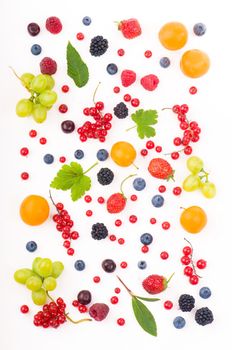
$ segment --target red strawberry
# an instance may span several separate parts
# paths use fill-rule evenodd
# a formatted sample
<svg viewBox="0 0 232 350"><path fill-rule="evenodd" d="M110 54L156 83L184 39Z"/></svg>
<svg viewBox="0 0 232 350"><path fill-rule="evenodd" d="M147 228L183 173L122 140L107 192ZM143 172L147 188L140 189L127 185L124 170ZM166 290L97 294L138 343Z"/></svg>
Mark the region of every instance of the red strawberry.
<svg viewBox="0 0 232 350"><path fill-rule="evenodd" d="M150 74L151 75L144 76L140 81L141 84L144 88L145 89L149 91L152 91L156 89L158 85L159 81L158 77L156 75Z"/></svg>
<svg viewBox="0 0 232 350"><path fill-rule="evenodd" d="M141 35L141 28L139 23L137 19L127 19L129 20L124 20L119 23L118 28L122 33L124 37L128 39L132 39L140 35Z"/></svg>
<svg viewBox="0 0 232 350"><path fill-rule="evenodd" d="M125 207L126 205L126 198L122 195L124 194L119 193L115 193L108 198L107 203L107 209L109 213L118 213L122 211Z"/></svg>
<svg viewBox="0 0 232 350"><path fill-rule="evenodd" d="M122 84L124 87L127 87L131 85L135 82L136 78L136 73L134 71L130 70L123 70L121 74L121 78Z"/></svg>
<svg viewBox="0 0 232 350"><path fill-rule="evenodd" d="M167 280L164 276L156 275L149 275L142 283L144 289L150 294L157 294L163 291L167 288L168 284L173 276L175 274L172 274L170 278Z"/></svg>
<svg viewBox="0 0 232 350"><path fill-rule="evenodd" d="M160 179L164 179L169 180L170 178L173 180L174 180L173 175L174 177L174 171L169 163L165 160L161 158L155 158L151 160L149 166L148 165L148 170L153 177Z"/></svg>

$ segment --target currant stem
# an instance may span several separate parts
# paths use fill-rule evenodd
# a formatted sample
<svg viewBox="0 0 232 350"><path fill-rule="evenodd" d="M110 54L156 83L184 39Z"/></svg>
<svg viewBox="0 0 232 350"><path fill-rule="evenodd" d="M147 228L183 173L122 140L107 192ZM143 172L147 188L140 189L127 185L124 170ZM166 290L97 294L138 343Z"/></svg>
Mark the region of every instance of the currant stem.
<svg viewBox="0 0 232 350"><path fill-rule="evenodd" d="M53 205L54 205L58 213L59 215L60 213L60 211L58 210L54 201L51 194L51 190L49 190L49 196Z"/></svg>
<svg viewBox="0 0 232 350"><path fill-rule="evenodd" d="M94 92L93 97L93 102L95 105L95 99L97 91L101 83L102 82L99 82Z"/></svg>
<svg viewBox="0 0 232 350"><path fill-rule="evenodd" d="M183 151L184 151L185 148L182 149L177 151L174 151L178 153L179 153ZM174 152L170 152L171 153L166 153L163 155L167 156L165 155L170 155Z"/></svg>
<svg viewBox="0 0 232 350"><path fill-rule="evenodd" d="M139 168L136 164L132 163L132 164L138 171Z"/></svg>
<svg viewBox="0 0 232 350"><path fill-rule="evenodd" d="M189 241L185 238L184 237L185 242L186 240L187 242L190 246L192 250L192 253L190 254L191 264L194 272L196 276L198 276L200 278L201 278L203 277L198 275L196 271L195 266L192 259L193 259L193 247L190 241Z"/></svg>
<svg viewBox="0 0 232 350"><path fill-rule="evenodd" d="M134 294L132 292L125 284L118 275L117 277L118 279L128 292L133 298Z"/></svg>
<svg viewBox="0 0 232 350"><path fill-rule="evenodd" d="M132 174L128 176L121 182L120 189L120 191L125 198L126 198L123 191L122 187L125 182L126 181L130 178L135 176L138 174Z"/></svg>
<svg viewBox="0 0 232 350"><path fill-rule="evenodd" d="M131 127L125 130L125 131L129 131L137 127L136 125L135 125Z"/></svg>
<svg viewBox="0 0 232 350"><path fill-rule="evenodd" d="M51 301L55 303L55 301L48 292L47 290L46 293L48 297Z"/></svg>
<svg viewBox="0 0 232 350"><path fill-rule="evenodd" d="M84 172L83 171L83 175L87 173L93 168L97 165L98 165L98 162L95 163L89 168Z"/></svg>

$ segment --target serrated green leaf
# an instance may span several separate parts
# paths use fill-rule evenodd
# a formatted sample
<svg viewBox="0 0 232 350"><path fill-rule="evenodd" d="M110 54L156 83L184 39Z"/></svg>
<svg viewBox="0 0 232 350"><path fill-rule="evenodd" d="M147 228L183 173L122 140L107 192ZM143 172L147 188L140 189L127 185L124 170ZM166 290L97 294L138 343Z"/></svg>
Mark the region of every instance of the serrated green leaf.
<svg viewBox="0 0 232 350"><path fill-rule="evenodd" d="M58 189L66 190L70 189L77 178L83 174L83 170L80 164L71 161L70 165L63 165L61 169L58 172L56 176L53 180L50 185L50 187Z"/></svg>
<svg viewBox="0 0 232 350"><path fill-rule="evenodd" d="M84 176L79 177L76 182L75 182L71 188L71 197L73 201L75 201L81 198L86 192L87 191L91 188L91 180L88 176L82 175Z"/></svg>
<svg viewBox="0 0 232 350"><path fill-rule="evenodd" d="M157 336L157 328L155 320L152 314L146 306L140 301L135 297L132 297L132 307L137 321L144 330L148 333L154 336Z"/></svg>
<svg viewBox="0 0 232 350"><path fill-rule="evenodd" d="M67 74L73 79L77 87L82 87L86 85L89 79L89 73L87 65L85 64L80 55L70 42L68 42L66 53L67 63Z"/></svg>
<svg viewBox="0 0 232 350"><path fill-rule="evenodd" d="M137 131L138 135L142 140L144 137L151 138L149 137L153 137L157 134L155 130L151 125L153 125L157 124L158 120L157 121L158 115L156 110L148 110L144 111L142 108L131 115L132 120L137 124Z"/></svg>
<svg viewBox="0 0 232 350"><path fill-rule="evenodd" d="M144 137L151 138L149 137L153 137L157 134L156 133L155 129L149 126L139 125L137 126L137 130L138 136L142 139L144 139Z"/></svg>
<svg viewBox="0 0 232 350"><path fill-rule="evenodd" d="M135 297L138 299L150 302L160 301L160 299L158 298L150 298L138 296L136 295Z"/></svg>

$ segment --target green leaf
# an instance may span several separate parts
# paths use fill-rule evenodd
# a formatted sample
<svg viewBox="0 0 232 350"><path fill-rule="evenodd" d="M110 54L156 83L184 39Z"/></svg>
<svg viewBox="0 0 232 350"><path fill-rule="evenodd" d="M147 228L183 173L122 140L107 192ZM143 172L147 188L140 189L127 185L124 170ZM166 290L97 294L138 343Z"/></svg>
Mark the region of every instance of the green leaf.
<svg viewBox="0 0 232 350"><path fill-rule="evenodd" d="M75 201L81 198L85 193L87 191L91 188L91 180L88 176L82 175L84 176L79 177L76 182L75 182L71 188L71 197L73 201Z"/></svg>
<svg viewBox="0 0 232 350"><path fill-rule="evenodd" d="M135 295L137 296L134 296L138 299L146 301L151 302L159 301L161 299L157 298L148 298Z"/></svg>
<svg viewBox="0 0 232 350"><path fill-rule="evenodd" d="M155 130L151 125L155 125L158 121L157 122L158 115L156 110L146 110L140 109L131 115L132 120L137 124L137 130L138 136L142 139L145 137L149 138L154 136L156 135L156 131Z"/></svg>
<svg viewBox="0 0 232 350"><path fill-rule="evenodd" d="M70 42L68 42L66 54L67 62L67 74L73 79L77 87L82 87L86 85L89 79L89 73L87 65L84 63L80 55Z"/></svg>
<svg viewBox="0 0 232 350"><path fill-rule="evenodd" d="M146 306L140 301L135 297L132 297L132 307L137 321L144 330L150 334L154 336L157 336L157 328L155 320L152 314Z"/></svg>

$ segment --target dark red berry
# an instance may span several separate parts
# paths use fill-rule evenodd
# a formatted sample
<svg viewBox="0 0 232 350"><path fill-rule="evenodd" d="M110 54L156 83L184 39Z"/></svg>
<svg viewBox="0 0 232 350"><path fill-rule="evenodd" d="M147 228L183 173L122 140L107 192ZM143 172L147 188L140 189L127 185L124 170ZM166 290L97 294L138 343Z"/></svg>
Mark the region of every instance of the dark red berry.
<svg viewBox="0 0 232 350"><path fill-rule="evenodd" d="M64 156L61 156L59 159L60 163L65 163L66 159Z"/></svg>
<svg viewBox="0 0 232 350"><path fill-rule="evenodd" d="M172 107L172 111L177 114L180 112L180 106L179 105L175 105Z"/></svg>
<svg viewBox="0 0 232 350"><path fill-rule="evenodd" d="M26 305L22 305L20 309L20 311L24 314L29 312L29 307Z"/></svg>
<svg viewBox="0 0 232 350"><path fill-rule="evenodd" d="M140 103L140 100L137 98L133 98L131 101L131 105L134 107L138 107Z"/></svg>
<svg viewBox="0 0 232 350"><path fill-rule="evenodd" d="M186 266L184 269L184 275L189 276L187 277L191 277L193 274L193 268L190 266Z"/></svg>
<svg viewBox="0 0 232 350"><path fill-rule="evenodd" d="M141 249L141 250L143 253L147 253L149 251L149 247L147 245L143 245Z"/></svg>
<svg viewBox="0 0 232 350"><path fill-rule="evenodd" d="M164 251L160 253L161 260L162 259L164 260L168 259L169 255L168 252Z"/></svg>
<svg viewBox="0 0 232 350"><path fill-rule="evenodd" d="M29 153L29 149L27 147L23 147L20 151L20 154L23 156L27 156Z"/></svg>
<svg viewBox="0 0 232 350"><path fill-rule="evenodd" d="M118 241L119 244L122 245L126 242L125 241L123 238L119 238Z"/></svg>
<svg viewBox="0 0 232 350"><path fill-rule="evenodd" d="M173 160L177 160L179 157L179 152L173 152L171 153L171 157Z"/></svg>
<svg viewBox="0 0 232 350"><path fill-rule="evenodd" d="M136 201L137 199L137 195L133 194L135 195L131 195L130 199L132 200L130 201Z"/></svg>
<svg viewBox="0 0 232 350"><path fill-rule="evenodd" d="M195 94L197 93L197 88L194 86L190 87L189 90L190 94L194 95Z"/></svg>
<svg viewBox="0 0 232 350"><path fill-rule="evenodd" d="M59 107L59 112L62 113L66 113L68 110L68 106L65 104L61 104Z"/></svg>
<svg viewBox="0 0 232 350"><path fill-rule="evenodd" d="M122 221L119 219L118 218L115 222L115 226L118 227L122 225Z"/></svg>
<svg viewBox="0 0 232 350"><path fill-rule="evenodd" d="M146 156L148 153L147 149L142 149L140 153L141 153L142 156Z"/></svg>
<svg viewBox="0 0 232 350"><path fill-rule="evenodd" d="M21 177L23 180L27 180L29 178L29 174L27 172L23 172L22 174L21 172Z"/></svg>
<svg viewBox="0 0 232 350"><path fill-rule="evenodd" d="M187 104L184 104L180 106L180 111L183 113L187 113L189 109L189 108Z"/></svg>
<svg viewBox="0 0 232 350"><path fill-rule="evenodd" d="M69 86L67 85L63 85L61 89L62 89L62 92L67 93L69 90Z"/></svg>
<svg viewBox="0 0 232 350"><path fill-rule="evenodd" d="M184 265L189 265L191 261L192 260L188 257L190 256L184 255L181 259L181 263Z"/></svg>
<svg viewBox="0 0 232 350"><path fill-rule="evenodd" d="M117 85L116 88L115 86L113 90L114 92L115 93L119 93L120 91L120 89Z"/></svg>
<svg viewBox="0 0 232 350"><path fill-rule="evenodd" d="M126 269L128 265L127 262L124 261L120 263L121 268L125 269L125 267Z"/></svg>
<svg viewBox="0 0 232 350"><path fill-rule="evenodd" d="M192 253L192 248L189 246L185 246L182 251L184 255L188 256L189 255Z"/></svg>
<svg viewBox="0 0 232 350"><path fill-rule="evenodd" d="M69 248L67 251L67 254L71 256L74 254L74 249L73 248Z"/></svg>
<svg viewBox="0 0 232 350"><path fill-rule="evenodd" d="M174 138L173 142L175 146L180 146L181 144L181 138L179 137L175 137L177 138Z"/></svg>
<svg viewBox="0 0 232 350"><path fill-rule="evenodd" d="M192 152L192 147L191 146L187 146L186 148L185 146L184 152L186 155L190 155Z"/></svg>
<svg viewBox="0 0 232 350"><path fill-rule="evenodd" d="M150 221L150 222L152 225L156 223L157 222L155 218L151 218Z"/></svg>
<svg viewBox="0 0 232 350"><path fill-rule="evenodd" d="M119 318L118 320L117 318L117 323L119 326L123 326L125 323L125 319L123 318Z"/></svg>
<svg viewBox="0 0 232 350"><path fill-rule="evenodd" d="M137 221L137 216L133 215L132 214L129 218L129 221L132 223L136 223Z"/></svg>
<svg viewBox="0 0 232 350"><path fill-rule="evenodd" d="M97 201L98 199L98 203L103 204L105 201L103 197L98 197Z"/></svg>
<svg viewBox="0 0 232 350"><path fill-rule="evenodd" d="M71 231L70 238L73 240L75 240L79 238L79 233L77 231L73 231L72 233Z"/></svg>
<svg viewBox="0 0 232 350"><path fill-rule="evenodd" d="M29 136L33 138L37 136L37 131L35 130L30 130L29 135Z"/></svg>
<svg viewBox="0 0 232 350"><path fill-rule="evenodd" d="M118 302L118 297L117 296L113 296L113 298L112 296L110 300L112 304L117 304Z"/></svg>
<svg viewBox="0 0 232 350"><path fill-rule="evenodd" d="M201 259L199 260L198 260L196 264L199 269L204 269L206 267L207 263L205 260Z"/></svg>
<svg viewBox="0 0 232 350"><path fill-rule="evenodd" d="M189 282L193 285L194 285L198 284L199 280L198 276L196 275L192 275L191 277L190 275Z"/></svg>
<svg viewBox="0 0 232 350"><path fill-rule="evenodd" d="M123 98L125 102L127 102L131 101L131 95L129 94L125 94Z"/></svg>
<svg viewBox="0 0 232 350"><path fill-rule="evenodd" d="M146 50L144 53L144 55L146 58L150 58L152 56L152 52L150 50Z"/></svg>
<svg viewBox="0 0 232 350"><path fill-rule="evenodd" d="M161 187L160 185L158 189L160 193L164 193L166 191L166 187L163 185L161 185Z"/></svg>
<svg viewBox="0 0 232 350"><path fill-rule="evenodd" d="M116 236L112 234L112 235L109 236L109 238L111 241L115 241L116 240Z"/></svg>
<svg viewBox="0 0 232 350"><path fill-rule="evenodd" d="M84 198L84 199L86 203L90 203L92 201L92 197L90 195L86 195Z"/></svg>
<svg viewBox="0 0 232 350"><path fill-rule="evenodd" d="M164 302L164 307L167 311L168 310L172 309L173 305L174 304L170 301L168 300Z"/></svg>
<svg viewBox="0 0 232 350"><path fill-rule="evenodd" d="M120 288L116 287L114 290L115 293L118 294L121 292Z"/></svg>
<svg viewBox="0 0 232 350"><path fill-rule="evenodd" d="M180 195L182 191L181 187L174 187L173 190L173 194L176 196Z"/></svg>
<svg viewBox="0 0 232 350"><path fill-rule="evenodd" d="M47 143L47 139L45 137L41 137L43 138L40 138L39 142L41 142L39 143L43 145Z"/></svg>
<svg viewBox="0 0 232 350"><path fill-rule="evenodd" d="M162 147L160 146L156 146L155 151L156 149L157 154L158 153L162 152Z"/></svg>
<svg viewBox="0 0 232 350"><path fill-rule="evenodd" d="M146 144L146 148L148 149L152 149L156 146L155 145L153 141L147 141Z"/></svg>
<svg viewBox="0 0 232 350"><path fill-rule="evenodd" d="M86 212L86 216L89 217L91 217L93 214L92 210L87 210Z"/></svg>
<svg viewBox="0 0 232 350"><path fill-rule="evenodd" d="M118 53L119 56L123 56L125 53L124 49L118 49L117 53Z"/></svg>

